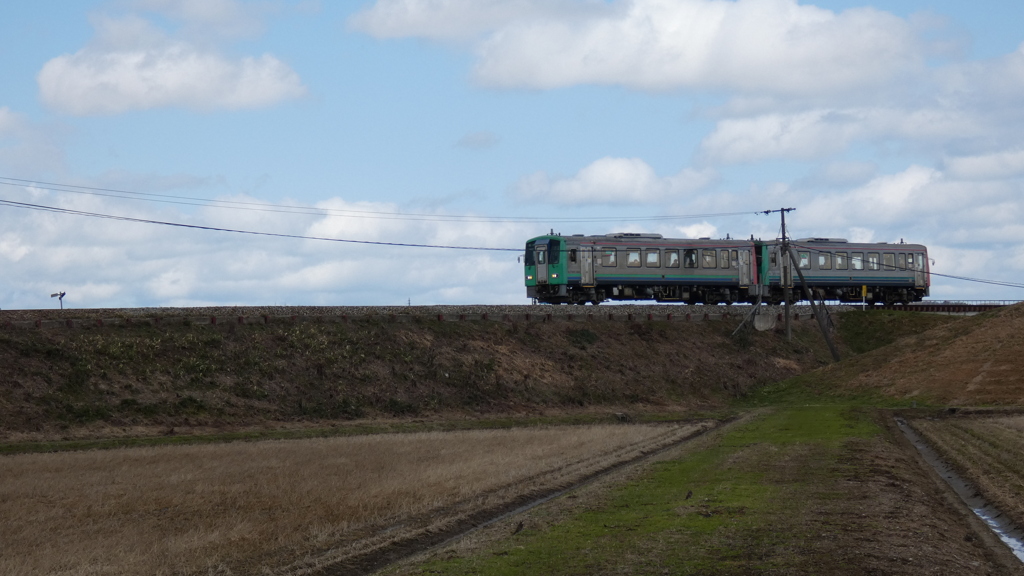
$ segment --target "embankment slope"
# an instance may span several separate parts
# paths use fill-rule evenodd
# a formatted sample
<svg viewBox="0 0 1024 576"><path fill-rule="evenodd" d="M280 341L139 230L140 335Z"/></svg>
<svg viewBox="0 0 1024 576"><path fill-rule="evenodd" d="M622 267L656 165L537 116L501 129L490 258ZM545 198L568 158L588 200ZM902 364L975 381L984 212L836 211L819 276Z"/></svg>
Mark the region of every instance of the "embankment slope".
<svg viewBox="0 0 1024 576"><path fill-rule="evenodd" d="M934 327L919 334L903 337L891 344L804 375L802 379L824 389L874 389L894 398L914 398L949 405L1024 405L1024 305L1019 304L971 317L967 317Z"/></svg>
<svg viewBox="0 0 1024 576"><path fill-rule="evenodd" d="M272 423L447 414L534 414L547 410L578 410L639 407L717 407L759 385L782 379L825 364L828 352L813 322L798 322L792 344L772 333L743 332L738 338L729 336L740 320L682 321L503 322L493 321L442 322L428 317L400 323L367 316L346 322L307 321L246 325L131 325L0 329L0 438L30 438L92 427L137 427L258 426Z"/></svg>

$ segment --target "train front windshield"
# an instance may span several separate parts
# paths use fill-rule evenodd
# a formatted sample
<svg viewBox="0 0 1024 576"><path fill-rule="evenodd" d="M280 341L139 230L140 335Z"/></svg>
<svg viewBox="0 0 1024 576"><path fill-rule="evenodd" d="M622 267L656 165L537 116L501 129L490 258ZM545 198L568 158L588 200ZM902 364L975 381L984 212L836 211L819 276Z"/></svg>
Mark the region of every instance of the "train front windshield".
<svg viewBox="0 0 1024 576"><path fill-rule="evenodd" d="M559 240L551 239L553 240L530 241L526 245L524 264L527 266L532 266L548 264L558 264L560 260L561 245Z"/></svg>

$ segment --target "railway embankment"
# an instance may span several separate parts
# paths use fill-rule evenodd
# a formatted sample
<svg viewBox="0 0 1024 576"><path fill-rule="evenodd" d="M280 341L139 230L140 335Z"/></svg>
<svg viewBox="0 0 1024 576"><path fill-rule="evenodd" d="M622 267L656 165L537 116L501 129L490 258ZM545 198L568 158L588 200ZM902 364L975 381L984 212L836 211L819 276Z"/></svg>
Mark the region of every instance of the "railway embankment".
<svg viewBox="0 0 1024 576"><path fill-rule="evenodd" d="M315 308L276 307L0 312L0 433L7 441L117 434L178 433L201 428L230 428L363 419L555 414L595 411L607 414L717 409L754 388L824 365L830 357L809 310L799 309L792 343L773 332L746 330L732 336L746 307L627 306L589 307L477 307Z"/></svg>

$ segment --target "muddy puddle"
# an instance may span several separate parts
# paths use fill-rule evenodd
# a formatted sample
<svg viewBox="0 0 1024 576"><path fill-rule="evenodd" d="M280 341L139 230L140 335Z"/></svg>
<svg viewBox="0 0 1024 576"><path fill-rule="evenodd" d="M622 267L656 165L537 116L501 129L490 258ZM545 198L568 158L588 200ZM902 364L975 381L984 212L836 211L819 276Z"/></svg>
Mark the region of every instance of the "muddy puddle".
<svg viewBox="0 0 1024 576"><path fill-rule="evenodd" d="M979 494L969 482L955 472L949 464L902 418L895 418L896 422L901 431L918 450L928 464L932 466L968 507L989 526L992 530L1010 549L1017 558L1024 563L1024 530L1014 524L996 508Z"/></svg>

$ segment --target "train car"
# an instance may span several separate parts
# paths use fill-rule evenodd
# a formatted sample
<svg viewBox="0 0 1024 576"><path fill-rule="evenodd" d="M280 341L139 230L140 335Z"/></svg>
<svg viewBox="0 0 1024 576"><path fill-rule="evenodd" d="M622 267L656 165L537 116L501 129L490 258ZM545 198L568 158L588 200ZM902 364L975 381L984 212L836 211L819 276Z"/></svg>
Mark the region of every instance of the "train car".
<svg viewBox="0 0 1024 576"><path fill-rule="evenodd" d="M524 273L528 297L538 302L554 304L596 304L608 300L641 300L710 304L758 301L759 297L771 303L783 302L786 287L795 287L794 298L803 299L794 268L786 264L781 241L718 239L671 239L657 234L621 233L591 236L577 235L565 236L554 233L530 239L526 245ZM837 238L805 238L789 242L799 267L816 298L851 302L888 303L921 301L930 292L929 260L926 246L915 244L853 243Z"/></svg>
<svg viewBox="0 0 1024 576"><path fill-rule="evenodd" d="M617 233L595 236L551 234L530 239L526 244L525 261L525 280L528 296L539 302L555 304L596 304L608 300L654 300L659 302L726 303L753 301L760 290L757 271L757 247L753 240L671 239L658 234Z"/></svg>
<svg viewBox="0 0 1024 576"><path fill-rule="evenodd" d="M926 247L918 244L892 243L852 243L840 238L804 238L790 241L799 268L817 298L850 302L862 302L886 304L916 302L929 295L930 285L929 261ZM779 240L763 243L763 251L767 257L762 263L762 276L767 287L770 301L780 303L783 299L783 287L795 283L799 289L799 278L795 271L789 272L792 278L783 278L782 264L784 257Z"/></svg>

